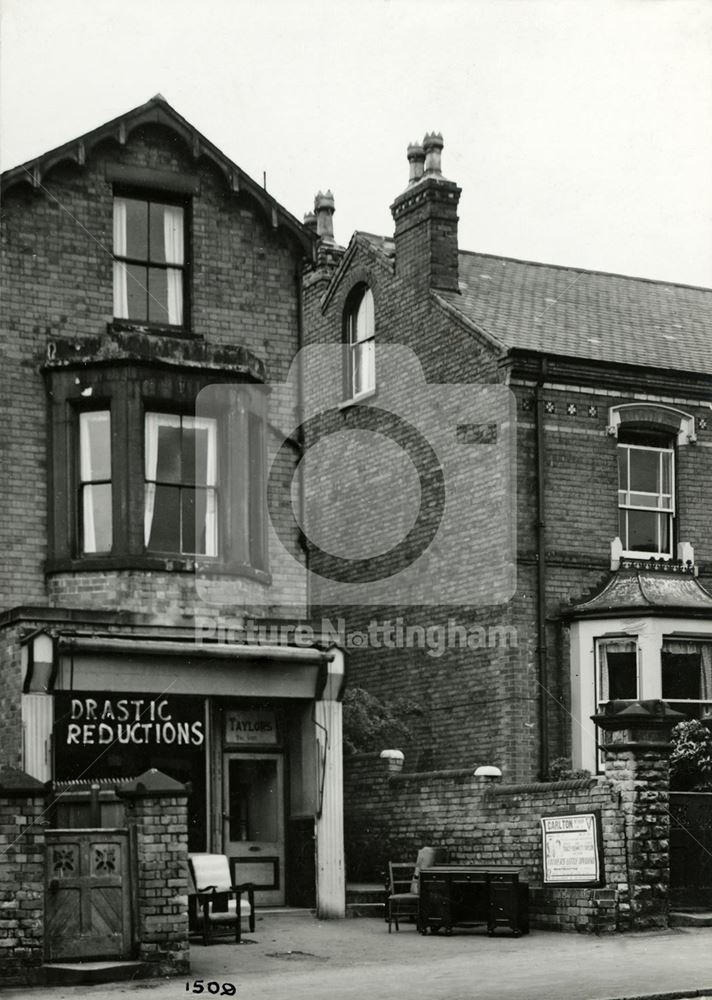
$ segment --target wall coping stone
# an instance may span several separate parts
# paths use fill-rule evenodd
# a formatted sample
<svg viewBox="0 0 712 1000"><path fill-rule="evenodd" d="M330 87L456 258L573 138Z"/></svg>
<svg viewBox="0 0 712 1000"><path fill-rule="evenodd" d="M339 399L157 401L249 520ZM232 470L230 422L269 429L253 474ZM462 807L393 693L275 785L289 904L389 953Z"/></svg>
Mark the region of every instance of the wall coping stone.
<svg viewBox="0 0 712 1000"><path fill-rule="evenodd" d="M389 780L393 782L402 781L419 781L436 779L441 778L448 778L452 779L464 777L469 777L474 779L474 765L464 768L400 773L391 775Z"/></svg>
<svg viewBox="0 0 712 1000"><path fill-rule="evenodd" d="M119 798L144 798L188 796L189 790L187 786L152 767L127 785L117 786L115 791Z"/></svg>
<svg viewBox="0 0 712 1000"><path fill-rule="evenodd" d="M545 793L560 790L566 790L587 789L593 785L601 783L599 777L591 776L586 778L566 779L549 782L537 782L508 785L493 785L488 789L490 795L511 795L521 793Z"/></svg>
<svg viewBox="0 0 712 1000"><path fill-rule="evenodd" d="M22 770L8 765L0 766L0 796L6 798L40 797L46 795L49 785L40 781Z"/></svg>

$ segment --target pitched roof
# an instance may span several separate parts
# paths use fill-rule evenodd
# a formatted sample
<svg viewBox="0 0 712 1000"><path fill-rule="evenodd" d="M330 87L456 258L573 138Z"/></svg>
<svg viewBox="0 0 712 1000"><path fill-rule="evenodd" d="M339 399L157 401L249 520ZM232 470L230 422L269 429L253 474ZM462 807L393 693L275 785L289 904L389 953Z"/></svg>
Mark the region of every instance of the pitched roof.
<svg viewBox="0 0 712 1000"><path fill-rule="evenodd" d="M567 267L536 263L486 254L460 251L460 293L436 291L435 298L508 349L517 349L583 359L712 374L712 289L677 284ZM361 234L389 259L395 254L393 240Z"/></svg>
<svg viewBox="0 0 712 1000"><path fill-rule="evenodd" d="M19 183L31 184L35 189L40 187L48 171L62 162L73 162L83 167L87 156L98 144L112 139L123 147L132 131L142 127L160 125L169 129L182 139L196 161L204 157L220 170L233 193L245 191L258 202L275 227L282 225L298 240L310 255L316 237L258 184L178 113L160 93L145 103L77 138L71 140L31 160L3 172L0 176L0 189L3 193Z"/></svg>

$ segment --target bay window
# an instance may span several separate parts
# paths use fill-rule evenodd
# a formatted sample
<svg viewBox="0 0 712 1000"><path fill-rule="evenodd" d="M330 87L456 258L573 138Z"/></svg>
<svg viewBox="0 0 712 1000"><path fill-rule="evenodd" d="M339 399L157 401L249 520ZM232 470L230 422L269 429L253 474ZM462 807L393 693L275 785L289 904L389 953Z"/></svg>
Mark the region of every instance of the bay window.
<svg viewBox="0 0 712 1000"><path fill-rule="evenodd" d="M67 366L62 359L47 369L50 421L49 526L47 573L102 569L142 569L247 576L268 584L267 481L266 430L268 397L259 383L235 381L232 371L218 378L214 371L197 373L186 367L174 372L147 362ZM136 334L119 332L118 338L129 337L134 351ZM146 336L146 353L156 349ZM73 359L74 343L67 345L67 355Z"/></svg>
<svg viewBox="0 0 712 1000"><path fill-rule="evenodd" d="M115 196L114 201L113 230L114 317L146 324L184 326L185 261L185 209L180 205L128 196Z"/></svg>

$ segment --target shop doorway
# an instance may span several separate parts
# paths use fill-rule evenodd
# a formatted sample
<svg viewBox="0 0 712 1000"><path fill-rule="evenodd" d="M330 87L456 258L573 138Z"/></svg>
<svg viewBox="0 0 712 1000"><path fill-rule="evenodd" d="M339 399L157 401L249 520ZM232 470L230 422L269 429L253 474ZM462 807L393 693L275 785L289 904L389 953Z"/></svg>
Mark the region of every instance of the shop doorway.
<svg viewBox="0 0 712 1000"><path fill-rule="evenodd" d="M285 842L285 824L283 756L279 754L261 754L231 753L225 755L223 771L223 795L224 851L228 857L235 882L252 882L255 887L255 901L258 906L285 905L284 872Z"/></svg>

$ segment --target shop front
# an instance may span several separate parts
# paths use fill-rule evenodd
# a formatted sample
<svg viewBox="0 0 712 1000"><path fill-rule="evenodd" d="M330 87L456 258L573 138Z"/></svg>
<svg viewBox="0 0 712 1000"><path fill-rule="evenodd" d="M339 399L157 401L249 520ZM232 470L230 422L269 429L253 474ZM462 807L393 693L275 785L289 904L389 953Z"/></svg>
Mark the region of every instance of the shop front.
<svg viewBox="0 0 712 1000"><path fill-rule="evenodd" d="M255 883L257 906L315 906L320 916L344 916L344 881L341 756L341 690L343 683L343 655L338 649L273 646L200 645L183 641L110 636L66 635L51 636L51 663L41 668L31 650L27 650L23 716L26 767L35 777L61 784L111 784L155 768L189 785L189 850L225 853L236 881ZM47 649L47 635L33 638L35 649Z"/></svg>

